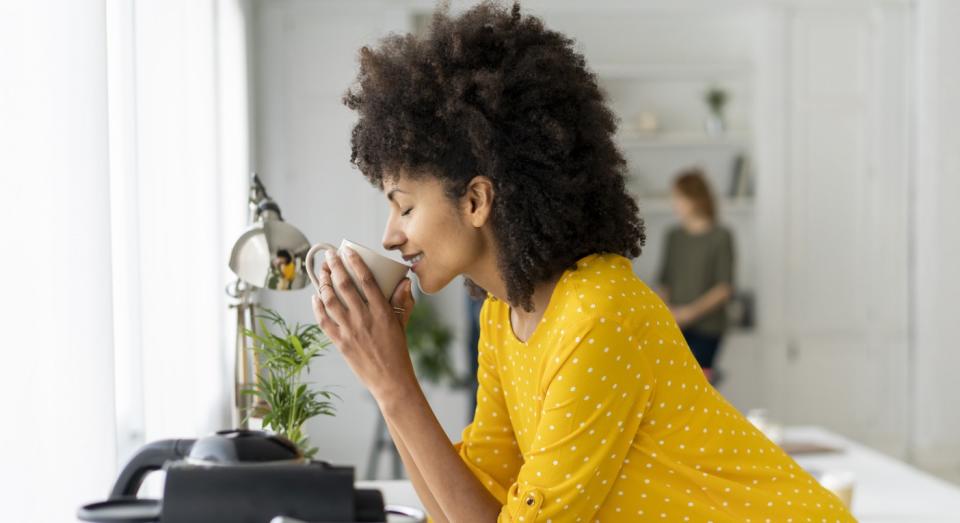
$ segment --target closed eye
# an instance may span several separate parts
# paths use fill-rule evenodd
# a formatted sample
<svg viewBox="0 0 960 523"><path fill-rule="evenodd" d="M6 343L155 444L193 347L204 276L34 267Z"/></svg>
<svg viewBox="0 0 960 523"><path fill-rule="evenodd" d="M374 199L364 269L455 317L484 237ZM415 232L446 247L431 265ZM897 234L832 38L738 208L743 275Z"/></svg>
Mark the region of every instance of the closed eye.
<svg viewBox="0 0 960 523"><path fill-rule="evenodd" d="M401 216L407 216L413 209L414 208L410 208L407 210L402 212Z"/></svg>

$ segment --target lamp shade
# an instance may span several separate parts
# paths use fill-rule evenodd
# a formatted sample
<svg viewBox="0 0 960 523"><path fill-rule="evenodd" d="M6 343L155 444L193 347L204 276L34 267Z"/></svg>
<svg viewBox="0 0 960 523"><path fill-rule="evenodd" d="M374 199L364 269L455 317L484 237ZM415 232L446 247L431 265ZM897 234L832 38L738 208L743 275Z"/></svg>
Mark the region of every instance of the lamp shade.
<svg viewBox="0 0 960 523"><path fill-rule="evenodd" d="M244 282L257 287L275 290L296 290L305 287L309 282L305 267L305 257L310 248L310 244L306 237L295 227L279 219L258 220L241 234L233 246L228 266Z"/></svg>

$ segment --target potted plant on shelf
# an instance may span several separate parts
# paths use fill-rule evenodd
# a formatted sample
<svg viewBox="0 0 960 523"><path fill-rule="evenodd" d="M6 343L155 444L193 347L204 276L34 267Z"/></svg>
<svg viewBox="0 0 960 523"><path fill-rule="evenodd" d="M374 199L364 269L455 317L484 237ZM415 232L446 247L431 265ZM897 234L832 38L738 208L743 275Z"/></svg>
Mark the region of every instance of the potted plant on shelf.
<svg viewBox="0 0 960 523"><path fill-rule="evenodd" d="M726 123L724 119L723 109L729 98L728 92L717 86L713 86L706 91L705 100L709 108L710 112L705 124L707 134L714 135L722 134L726 129Z"/></svg>
<svg viewBox="0 0 960 523"><path fill-rule="evenodd" d="M302 381L304 370L308 375L310 362L321 355L331 343L316 324L295 325L292 329L279 314L269 309L263 309L262 314L258 315L259 333L244 328L244 334L254 341L254 352L259 361L259 371L253 386L241 392L252 395L261 401L245 417L262 417L262 427L287 437L299 447L307 458L312 458L319 449L309 446L308 437L302 432L303 425L307 420L319 415L336 415L331 397L341 398L334 393L310 387L310 383ZM271 332L263 320L269 321L276 330Z"/></svg>

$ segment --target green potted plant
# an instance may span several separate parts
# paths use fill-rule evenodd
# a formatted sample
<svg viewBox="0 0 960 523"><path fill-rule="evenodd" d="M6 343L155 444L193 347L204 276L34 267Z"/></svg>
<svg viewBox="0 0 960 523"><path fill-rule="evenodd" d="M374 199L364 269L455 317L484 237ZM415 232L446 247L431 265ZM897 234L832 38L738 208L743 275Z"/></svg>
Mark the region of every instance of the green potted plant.
<svg viewBox="0 0 960 523"><path fill-rule="evenodd" d="M729 95L727 91L717 86L713 86L706 91L705 96L705 100L710 110L710 114L706 122L706 129L709 134L720 134L724 132L726 128L726 123L724 119L723 111L729 97Z"/></svg>
<svg viewBox="0 0 960 523"><path fill-rule="evenodd" d="M452 388L462 388L468 386L470 382L457 374L451 363L449 348L452 337L451 330L441 323L429 301L425 299L418 299L412 310L406 326L407 345L418 379L435 384L447 381ZM378 413L373 445L368 461L366 478L375 479L382 451L392 452L393 462L393 479L401 479L399 453L393 443L382 416Z"/></svg>
<svg viewBox="0 0 960 523"><path fill-rule="evenodd" d="M335 415L335 410L330 398L340 396L328 391L311 388L309 383L302 381L303 372L309 373L311 360L322 356L323 352L331 343L316 324L295 325L292 329L279 314L269 309L264 309L258 317L260 333L245 328L243 333L254 341L254 352L259 361L259 371L253 386L242 391L259 399L259 404L246 414L246 418L261 417L263 427L286 437L295 443L309 459L319 450L311 446L301 427L307 420L319 415ZM275 330L271 332L263 320L269 321Z"/></svg>

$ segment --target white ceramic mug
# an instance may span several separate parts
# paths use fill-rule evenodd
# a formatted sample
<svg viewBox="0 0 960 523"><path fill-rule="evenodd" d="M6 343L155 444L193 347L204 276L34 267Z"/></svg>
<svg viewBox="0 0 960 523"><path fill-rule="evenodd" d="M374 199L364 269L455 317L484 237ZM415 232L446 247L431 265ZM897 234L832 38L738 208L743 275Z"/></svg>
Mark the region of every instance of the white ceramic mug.
<svg viewBox="0 0 960 523"><path fill-rule="evenodd" d="M367 299L358 279L346 259L343 250L347 248L354 250L366 264L372 273L384 297L389 300L397 286L403 279L409 269L407 265L387 257L372 250L349 240L343 239L339 248L327 243L322 242L312 246L306 256L306 267L308 275L319 293L320 289L320 283L315 273L314 262L314 255L321 251L333 250L343 260L345 268L362 299L366 302ZM336 286L331 286L342 304L347 305Z"/></svg>
<svg viewBox="0 0 960 523"><path fill-rule="evenodd" d="M837 496L844 504L848 509L852 507L852 500L855 481L855 474L851 471L828 471L817 477L818 482L825 488Z"/></svg>

